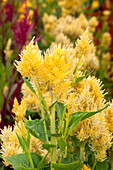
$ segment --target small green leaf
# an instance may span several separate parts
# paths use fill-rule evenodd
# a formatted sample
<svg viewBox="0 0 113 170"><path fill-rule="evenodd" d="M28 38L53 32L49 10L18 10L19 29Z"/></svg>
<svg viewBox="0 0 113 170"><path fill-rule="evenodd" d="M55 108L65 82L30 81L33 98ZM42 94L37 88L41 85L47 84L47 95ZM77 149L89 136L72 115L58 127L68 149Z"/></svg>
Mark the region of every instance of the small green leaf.
<svg viewBox="0 0 113 170"><path fill-rule="evenodd" d="M19 136L16 132L16 136L17 135L20 145L25 152L26 154L27 152L27 147L25 141L20 137Z"/></svg>
<svg viewBox="0 0 113 170"><path fill-rule="evenodd" d="M61 152L64 150L67 144L67 142L65 142L65 140L61 137L57 139L59 147L60 147Z"/></svg>
<svg viewBox="0 0 113 170"><path fill-rule="evenodd" d="M52 163L52 167L56 170L77 170L77 167L78 169L80 165L80 161L76 161L71 163L66 164L58 163Z"/></svg>
<svg viewBox="0 0 113 170"><path fill-rule="evenodd" d="M55 108L57 112L59 119L60 120L61 120L63 115L64 105L62 103L58 102L56 102Z"/></svg>
<svg viewBox="0 0 113 170"><path fill-rule="evenodd" d="M51 147L52 148L56 147L56 145L55 145L43 143L42 146L44 148L49 151Z"/></svg>
<svg viewBox="0 0 113 170"><path fill-rule="evenodd" d="M62 135L60 133L56 133L54 134L50 134L49 137L53 136L54 137L60 137Z"/></svg>
<svg viewBox="0 0 113 170"><path fill-rule="evenodd" d="M91 72L86 75L76 78L75 82L72 84L72 87L77 84L77 83L81 81L86 77L90 75L93 71L93 69Z"/></svg>
<svg viewBox="0 0 113 170"><path fill-rule="evenodd" d="M102 111L108 107L109 105L108 103L105 107L97 111L91 112L76 112L70 115L70 122L69 123L70 129L67 136L68 137L71 132L75 129L79 122L92 116Z"/></svg>
<svg viewBox="0 0 113 170"><path fill-rule="evenodd" d="M30 82L31 81L28 81L24 76L23 79L26 84L35 95L37 96L36 92L35 91L35 90Z"/></svg>
<svg viewBox="0 0 113 170"><path fill-rule="evenodd" d="M79 118L75 120L71 126L67 136L68 137L71 132L76 128L78 124L82 119L82 117L79 117Z"/></svg>
<svg viewBox="0 0 113 170"><path fill-rule="evenodd" d="M39 119L31 120L24 119L26 124L26 129L28 129L31 134L37 138L39 138L41 141L46 142L45 132L44 129L43 120L37 120Z"/></svg>
<svg viewBox="0 0 113 170"><path fill-rule="evenodd" d="M105 107L99 110L91 112L83 112L79 111L81 112L76 112L70 115L71 118L72 116L72 120L74 117L75 119L81 117L82 115L82 120L83 120L96 114L102 111L108 107L109 105L108 103Z"/></svg>

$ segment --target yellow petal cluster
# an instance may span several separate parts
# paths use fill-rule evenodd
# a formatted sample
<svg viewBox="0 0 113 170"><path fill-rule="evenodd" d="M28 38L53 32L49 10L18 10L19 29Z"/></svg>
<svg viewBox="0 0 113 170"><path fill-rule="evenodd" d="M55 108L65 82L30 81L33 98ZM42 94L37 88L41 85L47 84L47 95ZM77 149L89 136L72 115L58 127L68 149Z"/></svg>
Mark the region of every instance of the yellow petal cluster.
<svg viewBox="0 0 113 170"><path fill-rule="evenodd" d="M62 10L62 15L64 15L64 16L68 14L74 14L78 12L81 12L82 10L83 5L83 1L73 0L70 1L66 0L58 0L58 3Z"/></svg>
<svg viewBox="0 0 113 170"><path fill-rule="evenodd" d="M83 13L82 13L76 18L70 15L68 15L65 17L59 17L58 19L53 15L49 15L46 13L44 13L43 20L44 28L45 32L55 37L55 41L56 42L52 43L51 48L53 48L54 44L57 43L57 44L60 42L62 46L68 44L72 47L73 47L73 45L72 40L75 39L75 40L80 37L81 34L84 34L82 35L83 37L81 43L81 48L84 48L85 49L85 53L87 53L87 55L82 56L82 60L83 64L85 61L84 69L82 70L86 70L87 69L89 73L92 69L97 70L99 67L99 61L96 55L95 50L96 52L96 48L93 43L88 40L91 39L92 41L93 37L92 32L94 32L96 27L98 24L96 17L93 17L89 20L87 20L87 19ZM79 58L81 55L81 49L79 51L79 57L76 55ZM89 27L89 28L86 32L87 27ZM79 43L79 45L78 48L80 45ZM76 50L77 52L77 49Z"/></svg>
<svg viewBox="0 0 113 170"><path fill-rule="evenodd" d="M102 45L104 48L108 48L110 46L111 42L111 36L109 32L105 32L102 37Z"/></svg>
<svg viewBox="0 0 113 170"><path fill-rule="evenodd" d="M25 116L26 112L26 110L25 101L22 99L20 106L17 100L17 98L15 98L14 101L12 112L14 112L18 120L19 119L20 120L21 119Z"/></svg>
<svg viewBox="0 0 113 170"><path fill-rule="evenodd" d="M37 46L35 45L33 45L33 39L27 46L25 50L24 49L21 55L21 61L16 62L16 66L18 70L22 75L23 76L30 78L32 81L33 83L33 76L35 76L37 81L38 82L40 87L43 92L44 93L48 92L48 91L55 94L56 99L60 99L63 100L72 89L71 84L73 76L73 72L78 61L74 54L72 50L69 46L63 46L62 48L61 44L53 46L55 47L50 50L47 50L44 56L44 57L41 55L39 50Z"/></svg>
<svg viewBox="0 0 113 170"><path fill-rule="evenodd" d="M1 148L0 152L2 153L5 166L11 165L10 164L5 158L5 157L9 157L17 154L24 153L24 152L19 143L16 133L21 137L22 137L22 133L16 124L15 123L13 130L12 127L8 126L9 127L5 127L3 128L5 129L1 130L1 134L0 137L2 142L1 147ZM45 156L47 154L47 150L45 150L42 146L42 141L40 139L33 137L35 136L30 135L30 151L31 153L34 152L42 156ZM47 163L50 159L48 156L46 159ZM25 134L27 138L27 131L25 128ZM19 123L20 128L21 127L21 123Z"/></svg>
<svg viewBox="0 0 113 170"><path fill-rule="evenodd" d="M22 51L20 56L21 60L22 61L16 61L15 66L16 64L17 69L21 74L22 76L31 78L39 69L37 68L40 68L40 64L41 65L43 61L43 56L42 58L41 53L36 43L36 45L33 45L33 38L30 43L25 47L27 48Z"/></svg>
<svg viewBox="0 0 113 170"><path fill-rule="evenodd" d="M113 136L113 99L110 105L105 111L105 117L107 125L107 126L109 129L109 130L112 134Z"/></svg>
<svg viewBox="0 0 113 170"><path fill-rule="evenodd" d="M106 150L111 147L111 141L112 137L106 126L105 115L104 111L101 112L87 119L80 122L76 128L72 133L72 135L75 135L81 141L88 140L92 151L94 151L96 157L99 161L103 161L106 157ZM68 111L71 113L73 113L77 111L95 111L101 109L105 106L104 95L102 90L101 89L101 82L94 77L88 77L88 78L83 80L82 85L79 83L73 88L75 88L75 93L70 94L70 95L67 102L68 107ZM80 88L80 90L76 90L78 88Z"/></svg>

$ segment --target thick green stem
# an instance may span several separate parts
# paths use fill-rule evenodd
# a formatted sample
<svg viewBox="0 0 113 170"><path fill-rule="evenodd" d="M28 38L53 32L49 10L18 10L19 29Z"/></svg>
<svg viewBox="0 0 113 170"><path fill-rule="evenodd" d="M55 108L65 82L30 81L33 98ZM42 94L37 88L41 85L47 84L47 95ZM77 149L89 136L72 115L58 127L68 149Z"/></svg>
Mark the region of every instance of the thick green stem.
<svg viewBox="0 0 113 170"><path fill-rule="evenodd" d="M80 170L83 165L83 163L85 159L85 145L87 141L84 141L80 142L80 157L79 158L81 162L81 165Z"/></svg>
<svg viewBox="0 0 113 170"><path fill-rule="evenodd" d="M33 79L35 83L37 89L39 93L40 103L40 107L41 109L42 119L45 121L43 122L44 126L45 134L46 138L46 142L49 143L47 132L47 128L46 124L45 119L44 111L42 103L42 99L43 95L42 97L41 94L39 86L35 77L34 75L33 78Z"/></svg>
<svg viewBox="0 0 113 170"><path fill-rule="evenodd" d="M97 160L95 158L93 165L92 170L94 170L97 162Z"/></svg>
<svg viewBox="0 0 113 170"><path fill-rule="evenodd" d="M55 105L53 105L53 107L51 109L51 133L54 134L55 132ZM51 149L51 163L54 162L56 162L56 147L55 147ZM56 139L54 136L51 136L51 143L52 145L56 145L57 144ZM51 104L55 103L54 102L54 96L52 93L51 98ZM51 165L51 170L55 169L53 168L52 167L52 163Z"/></svg>
<svg viewBox="0 0 113 170"><path fill-rule="evenodd" d="M113 168L113 151L111 150L109 150L109 155L110 165L110 169L112 170Z"/></svg>
<svg viewBox="0 0 113 170"><path fill-rule="evenodd" d="M34 166L33 161L29 150L28 148L27 153L28 157L30 161L31 166L34 170Z"/></svg>

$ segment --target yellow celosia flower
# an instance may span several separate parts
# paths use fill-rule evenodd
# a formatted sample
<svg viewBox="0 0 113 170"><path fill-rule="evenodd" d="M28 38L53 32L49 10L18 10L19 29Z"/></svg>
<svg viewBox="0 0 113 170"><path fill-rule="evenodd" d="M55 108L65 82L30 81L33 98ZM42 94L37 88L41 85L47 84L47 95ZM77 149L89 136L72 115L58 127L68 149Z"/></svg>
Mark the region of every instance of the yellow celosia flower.
<svg viewBox="0 0 113 170"><path fill-rule="evenodd" d="M109 10L104 10L103 13L104 16L109 16L111 13L111 11Z"/></svg>
<svg viewBox="0 0 113 170"><path fill-rule="evenodd" d="M105 117L107 125L107 126L109 130L112 134L113 136L113 100L110 105L105 111Z"/></svg>
<svg viewBox="0 0 113 170"><path fill-rule="evenodd" d="M16 98L15 97L14 102L12 112L14 112L18 120L19 119L20 120L21 119L25 116L26 112L26 108L25 103L23 99L22 100L20 106L19 104Z"/></svg>
<svg viewBox="0 0 113 170"><path fill-rule="evenodd" d="M82 121L78 124L76 128L71 134L71 135L75 135L81 141L83 141L88 140L90 144L91 148L94 152L96 157L99 161L103 161L105 159L106 155L106 151L111 145L111 141L112 137L108 130L108 129L106 126L105 116L104 111L101 112L87 119ZM81 84L79 83L74 87L75 91L74 93L70 94L67 101L67 105L68 111L69 113L73 113L77 111L95 111L101 109L105 106L104 103L105 103L104 99L104 95L102 90L101 89L101 82L94 77L88 77L88 78L83 80Z"/></svg>
<svg viewBox="0 0 113 170"><path fill-rule="evenodd" d="M104 48L108 48L110 46L111 42L111 36L109 32L105 32L102 37L102 45Z"/></svg>
<svg viewBox="0 0 113 170"><path fill-rule="evenodd" d="M16 64L17 69L21 74L22 76L31 78L32 76L36 74L37 70L40 66L42 63L42 58L41 53L37 45L33 45L33 40L25 47L27 48L23 50L20 56L21 57L21 61L16 61L17 66Z"/></svg>
<svg viewBox="0 0 113 170"><path fill-rule="evenodd" d="M19 4L18 12L20 13L24 13L24 11L26 7L31 7L29 8L33 7L33 4L29 1L31 0L25 0L27 1Z"/></svg>
<svg viewBox="0 0 113 170"><path fill-rule="evenodd" d="M111 56L109 52L108 52L102 56L102 68L104 69L109 68L110 64L110 62Z"/></svg>
<svg viewBox="0 0 113 170"><path fill-rule="evenodd" d="M90 27L94 27L94 28L98 25L98 21L96 17L95 16L93 17L89 20L89 25Z"/></svg>
<svg viewBox="0 0 113 170"><path fill-rule="evenodd" d="M81 12L82 11L82 7L83 3L82 1L74 0L69 1L67 0L58 0L58 3L62 10L62 15L64 15L64 16L68 14L75 14L77 12Z"/></svg>
<svg viewBox="0 0 113 170"><path fill-rule="evenodd" d="M72 89L70 85L71 85L73 74L74 69L77 63L77 60L73 53L71 48L65 46L61 47L61 44L57 45L55 45L53 49L49 51L48 49L46 53L45 52L44 60L43 57L40 53L41 53L36 45L33 45L33 40L32 40L29 45L27 45L26 49L22 52L21 57L21 61L17 62L17 64L16 66L18 70L23 76L28 77L33 81L32 79L35 74L35 76L39 85L41 89L44 93L48 91L54 93L57 99L61 99L66 98L67 95L71 89Z"/></svg>
<svg viewBox="0 0 113 170"><path fill-rule="evenodd" d="M99 2L100 1L95 0L97 1L93 1L92 4L92 8L94 9L98 9L100 5Z"/></svg>
<svg viewBox="0 0 113 170"><path fill-rule="evenodd" d="M88 34L88 28L82 35L81 37L80 35L80 41L79 39L77 40L76 49L78 52L80 56L81 58L81 56L86 54L89 50L90 44L90 40Z"/></svg>
<svg viewBox="0 0 113 170"><path fill-rule="evenodd" d="M14 127L12 131L12 127L5 127L3 128L5 129L1 130L1 134L0 137L2 142L1 147L0 153L2 153L5 166L11 165L10 164L5 158L5 157L9 157L17 154L24 153L24 152L19 143L16 133L17 133L21 138L23 134L22 133L16 124L15 126L14 124ZM35 136L30 135L30 152L32 153L34 152L42 156L45 156L47 154L47 150L45 150L42 146L42 141L40 139L33 137ZM46 162L49 162L50 160L49 155L46 159ZM28 133L27 135L27 131L24 126L25 131L24 129L24 131L27 138ZM21 129L21 124L19 121L19 126Z"/></svg>

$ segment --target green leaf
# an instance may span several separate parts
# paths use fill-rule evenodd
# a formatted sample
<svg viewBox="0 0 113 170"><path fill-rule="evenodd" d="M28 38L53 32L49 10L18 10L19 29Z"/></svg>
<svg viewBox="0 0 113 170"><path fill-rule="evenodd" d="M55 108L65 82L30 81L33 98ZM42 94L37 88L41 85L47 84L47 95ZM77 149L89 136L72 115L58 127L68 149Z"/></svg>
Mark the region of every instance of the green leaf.
<svg viewBox="0 0 113 170"><path fill-rule="evenodd" d="M55 145L43 143L42 146L44 148L49 151L50 151L50 148L53 148L57 146Z"/></svg>
<svg viewBox="0 0 113 170"><path fill-rule="evenodd" d="M46 143L46 138L44 129L43 120L37 120L39 119L32 120L28 120L24 118L26 126L26 127L32 135L36 137L37 138L38 138L42 141Z"/></svg>
<svg viewBox="0 0 113 170"><path fill-rule="evenodd" d="M90 75L93 71L93 69L91 72L86 75L76 78L75 82L72 84L72 87L77 84L77 83L81 81L86 77Z"/></svg>
<svg viewBox="0 0 113 170"><path fill-rule="evenodd" d="M108 107L109 105L108 103L104 108L97 111L89 112L76 112L70 115L70 119L69 126L71 126L67 136L68 137L71 132L75 129L79 122L92 116L102 111Z"/></svg>
<svg viewBox="0 0 113 170"><path fill-rule="evenodd" d="M37 169L38 170L40 169L44 162L46 158L49 153L49 151L42 159L39 163Z"/></svg>
<svg viewBox="0 0 113 170"><path fill-rule="evenodd" d="M63 133L63 131L62 126L64 117L66 112L66 107L68 106L65 106L61 103L60 102L56 102L55 108L57 112L57 114L59 118L59 128L62 133Z"/></svg>
<svg viewBox="0 0 113 170"><path fill-rule="evenodd" d="M96 170L108 170L109 167L107 162L105 161L101 162L97 162L96 166Z"/></svg>
<svg viewBox="0 0 113 170"><path fill-rule="evenodd" d="M59 119L60 121L62 118L64 109L64 105L62 103L58 102L56 102L55 108L57 112Z"/></svg>
<svg viewBox="0 0 113 170"><path fill-rule="evenodd" d="M54 137L60 137L62 135L60 133L57 133L53 134L49 134L49 137L53 136Z"/></svg>
<svg viewBox="0 0 113 170"><path fill-rule="evenodd" d="M19 154L9 157L5 157L7 160L12 166L15 170L20 170L21 168L22 167L27 168L31 168L30 162L26 154ZM31 153L31 155L35 168L37 168L40 161L41 161L42 157L40 156L36 153Z"/></svg>
<svg viewBox="0 0 113 170"><path fill-rule="evenodd" d="M58 144L62 153L63 149L64 150L67 144L67 142L65 142L65 140L61 137L57 139Z"/></svg>
<svg viewBox="0 0 113 170"><path fill-rule="evenodd" d="M16 132L16 136L17 135L20 145L25 152L26 154L27 152L27 147L25 141L20 137L19 136Z"/></svg>
<svg viewBox="0 0 113 170"><path fill-rule="evenodd" d="M26 84L35 95L37 96L36 92L35 91L35 90L30 82L31 81L28 81L24 76L23 79Z"/></svg>
<svg viewBox="0 0 113 170"><path fill-rule="evenodd" d="M68 164L56 163L52 163L52 167L56 170L77 170L77 169L80 165L80 161L76 161Z"/></svg>
<svg viewBox="0 0 113 170"><path fill-rule="evenodd" d="M96 114L102 111L108 107L109 105L108 103L105 107L99 110L91 112L83 112L79 111L81 112L76 112L70 115L70 118L71 116L73 120L75 118L76 119L81 117L82 115L82 120L83 120Z"/></svg>
<svg viewBox="0 0 113 170"><path fill-rule="evenodd" d="M80 117L76 119L71 126L67 136L68 137L71 132L76 128L78 124L82 119L82 117Z"/></svg>

